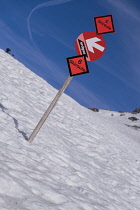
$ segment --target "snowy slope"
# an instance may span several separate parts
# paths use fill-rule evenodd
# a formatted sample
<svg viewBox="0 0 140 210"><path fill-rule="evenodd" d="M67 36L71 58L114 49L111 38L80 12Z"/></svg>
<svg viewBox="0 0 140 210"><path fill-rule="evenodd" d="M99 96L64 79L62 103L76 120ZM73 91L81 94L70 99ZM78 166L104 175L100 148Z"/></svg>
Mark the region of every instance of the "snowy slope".
<svg viewBox="0 0 140 210"><path fill-rule="evenodd" d="M33 73L23 65L0 49L0 151L0 210L101 210L140 210L140 129L134 129L133 125L140 127L140 114L125 113L122 117L118 112L105 111L101 110L97 113L83 107L63 93L63 95L32 144L28 143L27 140L34 128L56 94L57 90ZM133 116L137 117L139 120L133 122L127 118Z"/></svg>

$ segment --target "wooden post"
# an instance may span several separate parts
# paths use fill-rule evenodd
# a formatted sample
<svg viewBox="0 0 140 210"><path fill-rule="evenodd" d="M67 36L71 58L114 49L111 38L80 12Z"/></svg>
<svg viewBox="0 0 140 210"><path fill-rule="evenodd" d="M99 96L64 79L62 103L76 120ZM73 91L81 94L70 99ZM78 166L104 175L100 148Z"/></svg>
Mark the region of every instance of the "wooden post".
<svg viewBox="0 0 140 210"><path fill-rule="evenodd" d="M58 92L51 104L50 104L48 108L44 114L35 128L32 133L28 140L28 142L29 142L31 143L34 139L42 126L53 109L60 97L65 90L72 79L74 77L69 76L68 77L61 88Z"/></svg>

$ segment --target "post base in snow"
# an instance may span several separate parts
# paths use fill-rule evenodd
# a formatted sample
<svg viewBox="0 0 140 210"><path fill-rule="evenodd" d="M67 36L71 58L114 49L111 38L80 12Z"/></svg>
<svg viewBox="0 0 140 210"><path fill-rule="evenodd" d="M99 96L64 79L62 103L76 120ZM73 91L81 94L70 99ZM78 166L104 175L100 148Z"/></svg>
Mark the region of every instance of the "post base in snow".
<svg viewBox="0 0 140 210"><path fill-rule="evenodd" d="M34 139L42 126L51 112L58 101L60 97L65 90L72 79L74 77L69 76L68 77L61 88L58 92L54 99L44 114L43 117L42 117L37 125L29 138L28 141L29 142L31 143Z"/></svg>

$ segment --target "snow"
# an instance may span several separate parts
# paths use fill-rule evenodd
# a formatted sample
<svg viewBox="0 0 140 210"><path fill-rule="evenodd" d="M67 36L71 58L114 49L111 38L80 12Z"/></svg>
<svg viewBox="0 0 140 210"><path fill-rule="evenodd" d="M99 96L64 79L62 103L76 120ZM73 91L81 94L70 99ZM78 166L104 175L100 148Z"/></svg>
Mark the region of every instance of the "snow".
<svg viewBox="0 0 140 210"><path fill-rule="evenodd" d="M36 75L15 59L2 50L0 50L0 125L0 210L75 210L140 210L140 128L140 114L124 113L102 110L96 113L82 106L68 96L64 94L63 95L43 126L31 145L27 140L38 122L55 96L57 91L45 81ZM137 117L138 121L132 121L127 118L132 117Z"/></svg>

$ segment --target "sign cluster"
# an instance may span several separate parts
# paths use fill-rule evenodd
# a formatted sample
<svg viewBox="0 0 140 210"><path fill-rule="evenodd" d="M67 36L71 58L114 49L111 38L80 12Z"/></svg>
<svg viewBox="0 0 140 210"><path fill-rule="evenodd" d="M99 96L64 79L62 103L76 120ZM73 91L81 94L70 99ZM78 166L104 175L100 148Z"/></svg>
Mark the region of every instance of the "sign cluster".
<svg viewBox="0 0 140 210"><path fill-rule="evenodd" d="M67 58L68 67L69 67L70 76L73 76L86 73L89 73L87 62L88 61L93 61L99 59L104 53L106 48L106 44L104 38L99 34L106 34L115 32L112 15L105 15L107 16L102 16L94 17L96 32L92 31L87 31L79 35L77 39L76 38L75 47L76 51L79 56L75 56L73 57Z"/></svg>
<svg viewBox="0 0 140 210"><path fill-rule="evenodd" d="M67 61L69 69L70 74L59 91L58 92L54 99L40 120L27 141L31 143L34 139L44 123L55 106L59 99L62 94L70 82L73 76L81 74L89 73L88 67L87 65L87 61L93 61L98 59L103 55L106 48L106 44L104 38L99 34L103 34L110 33L114 32L114 27L113 22L112 15L106 15L108 16L104 16L96 17L94 18L96 30L96 32L92 31L89 31L85 32L78 36L78 37L75 44L76 51L79 56L76 56L67 58Z"/></svg>

